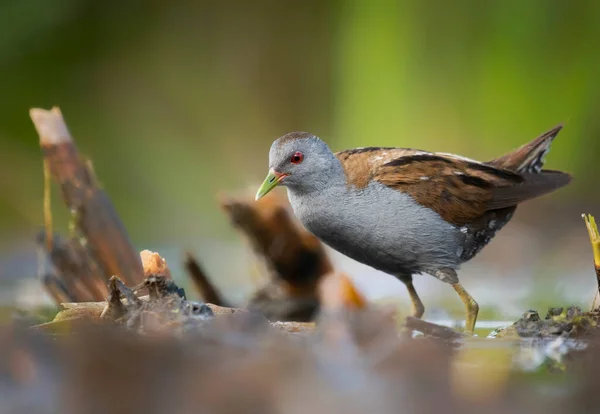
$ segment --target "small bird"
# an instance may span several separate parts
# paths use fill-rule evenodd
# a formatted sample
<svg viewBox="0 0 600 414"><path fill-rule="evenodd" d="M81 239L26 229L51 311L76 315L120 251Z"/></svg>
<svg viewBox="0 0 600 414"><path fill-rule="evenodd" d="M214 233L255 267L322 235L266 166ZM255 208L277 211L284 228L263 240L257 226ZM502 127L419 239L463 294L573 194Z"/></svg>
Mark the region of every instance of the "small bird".
<svg viewBox="0 0 600 414"><path fill-rule="evenodd" d="M256 201L279 185L285 186L294 213L304 226L327 245L352 259L394 276L406 285L412 304L413 317L421 318L425 309L413 285L412 275L425 273L451 285L466 307L465 333L473 333L479 307L477 303L459 282L457 271L461 265L476 256L511 219L519 203L555 191L572 181L568 173L542 169L545 157L553 140L561 129L560 125L506 155L487 162L480 162L457 155L406 148L384 147L370 147L351 149L333 153L327 144L315 135L305 132L291 132L274 141L269 152L269 172L256 194Z"/></svg>

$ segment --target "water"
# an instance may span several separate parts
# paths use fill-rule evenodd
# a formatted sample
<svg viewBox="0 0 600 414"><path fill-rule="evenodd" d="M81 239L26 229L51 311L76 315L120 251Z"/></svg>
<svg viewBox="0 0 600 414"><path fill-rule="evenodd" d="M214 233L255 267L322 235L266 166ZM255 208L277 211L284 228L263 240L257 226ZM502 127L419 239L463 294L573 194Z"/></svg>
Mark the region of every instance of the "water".
<svg viewBox="0 0 600 414"><path fill-rule="evenodd" d="M525 372L534 372L549 368L562 369L565 356L574 351L584 350L587 346L585 341L558 336L551 338L534 338L500 337L498 333L500 329L512 325L514 321L490 320L480 320L476 323L475 336L462 340L460 350L466 352L472 351L479 352L479 358L470 362L483 364L490 359L498 359L498 351L508 354L508 361L510 361L511 368ZM430 320L430 322L455 329L464 328L464 321L447 319L443 320Z"/></svg>

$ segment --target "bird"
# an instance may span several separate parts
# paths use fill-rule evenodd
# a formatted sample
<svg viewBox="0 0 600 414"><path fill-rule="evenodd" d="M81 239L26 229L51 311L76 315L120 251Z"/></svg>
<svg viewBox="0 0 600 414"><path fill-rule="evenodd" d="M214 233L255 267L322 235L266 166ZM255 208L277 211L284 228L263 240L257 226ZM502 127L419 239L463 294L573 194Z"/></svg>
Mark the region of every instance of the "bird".
<svg viewBox="0 0 600 414"><path fill-rule="evenodd" d="M413 284L413 275L428 274L452 286L464 304L466 314L464 333L473 334L480 306L459 281L457 272L462 264L474 258L512 218L519 204L555 191L571 182L572 176L567 172L543 169L546 154L563 125L559 124L544 134L500 157L484 162L453 154L398 147L363 147L333 152L328 145L316 135L306 132L290 132L276 139L269 149L269 172L254 197L257 201L278 186L286 187L289 201L294 214L305 227L326 245L352 259L395 277L405 284L412 304L412 316L422 318L425 308Z"/></svg>

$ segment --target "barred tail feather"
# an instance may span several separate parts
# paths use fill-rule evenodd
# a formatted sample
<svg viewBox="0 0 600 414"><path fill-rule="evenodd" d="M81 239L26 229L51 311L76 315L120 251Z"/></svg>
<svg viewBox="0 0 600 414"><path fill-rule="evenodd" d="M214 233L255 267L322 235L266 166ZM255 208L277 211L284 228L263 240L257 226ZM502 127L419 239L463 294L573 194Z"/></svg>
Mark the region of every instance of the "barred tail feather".
<svg viewBox="0 0 600 414"><path fill-rule="evenodd" d="M553 141L563 127L560 123L559 125L535 139L503 156L499 157L488 162L492 166L509 170L519 173L540 173L543 167L546 155L549 151Z"/></svg>

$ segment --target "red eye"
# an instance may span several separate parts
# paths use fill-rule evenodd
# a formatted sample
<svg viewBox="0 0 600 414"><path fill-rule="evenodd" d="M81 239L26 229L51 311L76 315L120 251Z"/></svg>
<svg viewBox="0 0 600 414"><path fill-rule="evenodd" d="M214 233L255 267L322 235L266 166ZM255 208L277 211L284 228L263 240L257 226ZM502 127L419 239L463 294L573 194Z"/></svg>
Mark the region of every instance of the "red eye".
<svg viewBox="0 0 600 414"><path fill-rule="evenodd" d="M292 156L290 160L290 162L294 164L298 164L302 162L304 157L302 152L296 151Z"/></svg>

